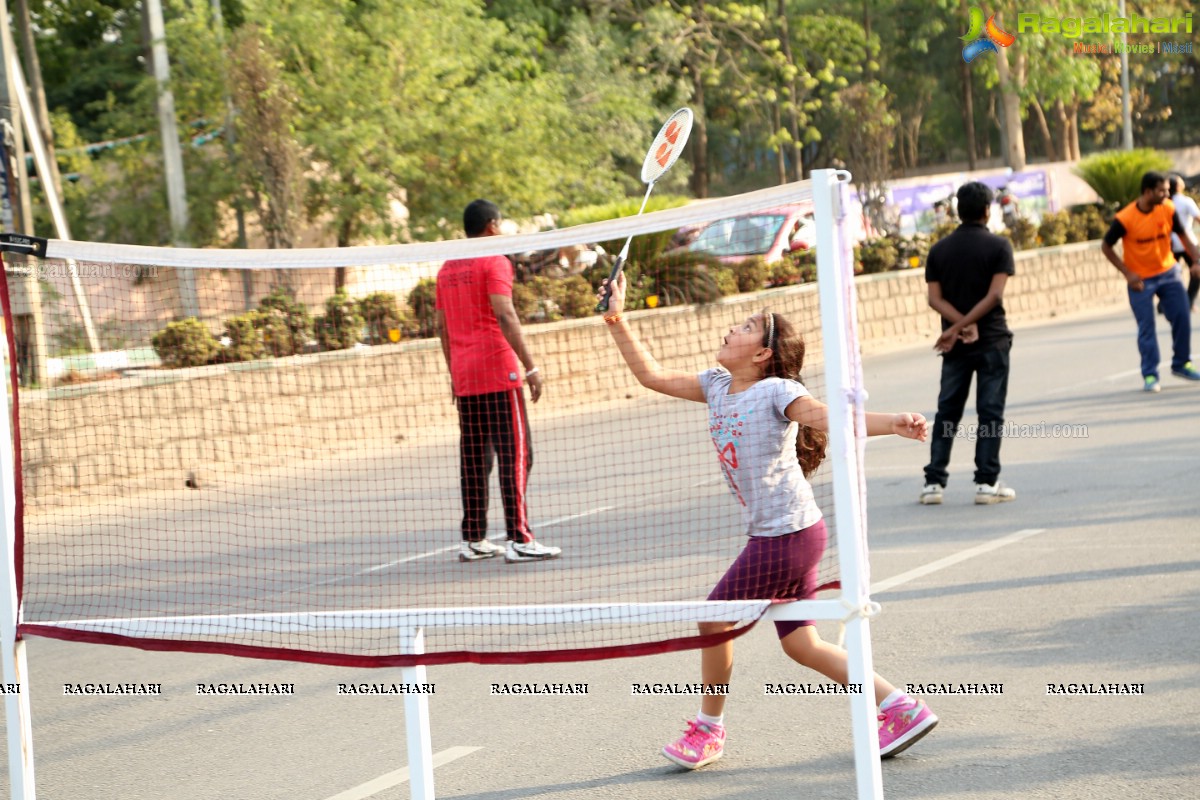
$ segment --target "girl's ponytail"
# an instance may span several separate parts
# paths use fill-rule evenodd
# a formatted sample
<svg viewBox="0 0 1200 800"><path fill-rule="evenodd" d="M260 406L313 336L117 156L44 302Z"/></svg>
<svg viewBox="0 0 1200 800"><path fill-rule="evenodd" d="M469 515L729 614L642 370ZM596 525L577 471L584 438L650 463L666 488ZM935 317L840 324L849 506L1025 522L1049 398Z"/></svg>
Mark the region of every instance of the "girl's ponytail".
<svg viewBox="0 0 1200 800"><path fill-rule="evenodd" d="M797 435L797 456L805 477L809 478L817 469L825 458L828 441L827 433L800 424Z"/></svg>

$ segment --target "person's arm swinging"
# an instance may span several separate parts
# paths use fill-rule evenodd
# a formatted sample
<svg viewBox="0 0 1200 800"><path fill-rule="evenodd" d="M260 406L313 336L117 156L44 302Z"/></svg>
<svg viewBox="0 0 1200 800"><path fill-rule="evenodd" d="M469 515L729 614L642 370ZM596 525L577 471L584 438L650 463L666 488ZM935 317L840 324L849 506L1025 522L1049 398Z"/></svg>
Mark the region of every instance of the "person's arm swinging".
<svg viewBox="0 0 1200 800"><path fill-rule="evenodd" d="M622 316L626 284L625 274L621 273L613 286L609 301L609 309L604 318L620 353L638 381L644 387L670 396L698 402L706 402L698 376L692 373L663 368L624 322Z"/></svg>

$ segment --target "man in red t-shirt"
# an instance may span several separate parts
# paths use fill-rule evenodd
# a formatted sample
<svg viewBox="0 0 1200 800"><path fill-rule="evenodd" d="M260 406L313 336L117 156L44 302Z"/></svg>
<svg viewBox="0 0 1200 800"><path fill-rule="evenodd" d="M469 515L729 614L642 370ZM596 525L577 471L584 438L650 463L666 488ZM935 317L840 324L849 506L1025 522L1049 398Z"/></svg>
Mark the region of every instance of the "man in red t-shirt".
<svg viewBox="0 0 1200 800"><path fill-rule="evenodd" d="M538 401L543 389L542 377L524 340L512 298L513 266L503 255L449 260L438 270L436 302L440 343L451 374L452 390L460 421L460 475L464 510L460 561L474 561L504 554L508 563L551 559L561 555L561 548L545 546L535 541L528 521L525 493L532 457L528 420L522 386L527 381L533 403ZM504 548L487 540L488 487L494 455L498 456L508 542ZM498 235L501 216L496 204L476 199L464 211L464 227L468 238Z"/></svg>

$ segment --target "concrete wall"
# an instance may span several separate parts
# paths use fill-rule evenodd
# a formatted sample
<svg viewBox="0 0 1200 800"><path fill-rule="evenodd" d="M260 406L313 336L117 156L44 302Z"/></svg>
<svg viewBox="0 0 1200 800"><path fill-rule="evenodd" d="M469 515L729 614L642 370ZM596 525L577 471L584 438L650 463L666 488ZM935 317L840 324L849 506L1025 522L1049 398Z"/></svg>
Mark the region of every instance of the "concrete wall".
<svg viewBox="0 0 1200 800"><path fill-rule="evenodd" d="M436 339L312 355L176 371L149 370L139 376L21 394L20 423L26 502L31 509L159 488L182 488L191 474L201 479L341 453L386 453L428 437L453 437L457 430L446 371ZM737 296L701 307L676 307L633 313L628 316L643 340L665 366L696 371L710 366L727 327L766 306L787 316L805 330L811 363L821 352L815 284ZM605 404L640 391L615 352L603 323L597 318L526 327L532 350L547 378L546 397L534 413L539 419ZM1099 307L1115 307L1124 302L1124 285L1093 242L1020 253L1005 304L1016 325ZM933 340L940 322L926 304L922 270L863 276L856 282L863 351L871 353Z"/></svg>

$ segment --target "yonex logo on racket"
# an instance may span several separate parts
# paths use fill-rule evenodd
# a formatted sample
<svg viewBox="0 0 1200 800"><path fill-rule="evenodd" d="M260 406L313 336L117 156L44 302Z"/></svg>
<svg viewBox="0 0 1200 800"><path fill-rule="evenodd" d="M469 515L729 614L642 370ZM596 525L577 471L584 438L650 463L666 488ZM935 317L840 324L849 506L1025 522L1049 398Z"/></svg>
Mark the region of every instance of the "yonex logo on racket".
<svg viewBox="0 0 1200 800"><path fill-rule="evenodd" d="M681 108L671 115L655 137L643 163L641 178L646 184L652 184L673 165L679 157L687 142L693 122L693 114L689 108Z"/></svg>
<svg viewBox="0 0 1200 800"><path fill-rule="evenodd" d="M984 23L985 13L978 7L971 6L969 10L969 30L961 39L967 43L961 52L965 62L970 63L977 57L986 52L999 52L999 47L1008 47L1015 42L1016 36L1005 31L998 26L995 21L995 14L989 15Z"/></svg>
<svg viewBox="0 0 1200 800"><path fill-rule="evenodd" d="M673 119L668 122L666 129L663 131L664 140L657 149L655 155L655 159L661 167L666 168L671 160L676 145L684 129L678 120Z"/></svg>

